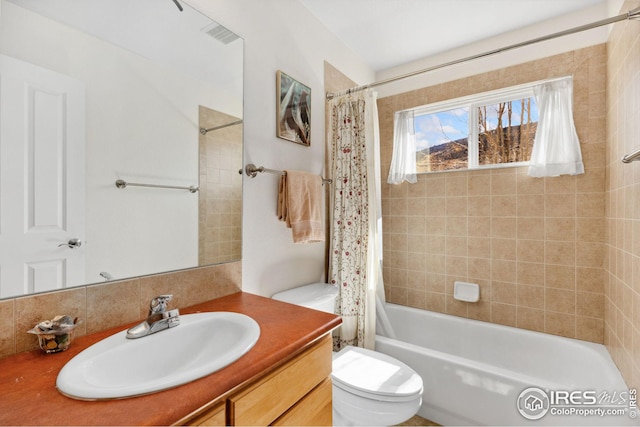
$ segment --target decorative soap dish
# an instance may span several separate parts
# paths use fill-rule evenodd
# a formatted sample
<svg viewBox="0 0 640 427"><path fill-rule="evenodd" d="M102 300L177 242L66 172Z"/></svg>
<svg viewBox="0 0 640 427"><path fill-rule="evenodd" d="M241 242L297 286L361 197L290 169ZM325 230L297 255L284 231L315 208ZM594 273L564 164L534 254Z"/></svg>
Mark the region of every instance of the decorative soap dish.
<svg viewBox="0 0 640 427"><path fill-rule="evenodd" d="M51 320L47 320L40 322L33 328L27 332L37 335L40 348L47 353L54 353L67 350L71 343L73 332L78 322L78 317L74 319L67 315L59 315Z"/></svg>
<svg viewBox="0 0 640 427"><path fill-rule="evenodd" d="M474 283L470 283L458 281L454 281L454 299L467 302L479 302L480 292L479 285Z"/></svg>

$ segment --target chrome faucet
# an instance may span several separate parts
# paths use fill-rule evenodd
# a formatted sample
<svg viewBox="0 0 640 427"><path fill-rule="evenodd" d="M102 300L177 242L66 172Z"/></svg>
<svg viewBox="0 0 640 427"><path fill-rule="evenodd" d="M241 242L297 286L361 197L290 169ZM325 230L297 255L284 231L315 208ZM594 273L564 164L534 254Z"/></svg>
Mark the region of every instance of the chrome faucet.
<svg viewBox="0 0 640 427"><path fill-rule="evenodd" d="M159 331L178 326L180 322L178 309L167 310L167 304L173 297L173 295L161 295L151 299L149 314L147 319L141 323L127 330L126 337L130 339L135 339L150 335Z"/></svg>

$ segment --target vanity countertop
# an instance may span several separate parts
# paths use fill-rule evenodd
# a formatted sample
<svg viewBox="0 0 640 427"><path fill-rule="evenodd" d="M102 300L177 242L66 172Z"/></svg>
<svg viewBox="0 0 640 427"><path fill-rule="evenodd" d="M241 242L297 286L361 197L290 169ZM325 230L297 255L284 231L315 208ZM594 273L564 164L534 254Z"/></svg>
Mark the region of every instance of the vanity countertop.
<svg viewBox="0 0 640 427"><path fill-rule="evenodd" d="M17 354L0 360L0 425L169 425L177 422L208 403L222 397L235 388L261 375L264 371L281 364L310 343L338 326L342 322L338 316L285 303L247 293L240 292L180 310L182 314L212 311L227 311L243 313L251 317L259 323L262 332L258 342L246 355L227 367L208 376L175 388L143 396L119 400L97 401L82 401L65 397L57 391L55 384L58 373L67 361L84 349L105 338L130 326L126 325L90 335L75 338L68 351L48 355L39 350Z"/></svg>

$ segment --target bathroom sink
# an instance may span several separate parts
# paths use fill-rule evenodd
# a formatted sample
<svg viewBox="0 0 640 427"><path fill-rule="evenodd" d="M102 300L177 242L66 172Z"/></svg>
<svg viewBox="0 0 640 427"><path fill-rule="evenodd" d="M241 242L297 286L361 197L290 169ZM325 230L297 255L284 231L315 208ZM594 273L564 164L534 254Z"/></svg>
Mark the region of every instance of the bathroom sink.
<svg viewBox="0 0 640 427"><path fill-rule="evenodd" d="M180 316L180 325L139 339L126 339L126 330L117 333L95 344L78 354L63 367L57 378L57 388L63 394L69 397L86 400L115 399L135 396L160 391L198 379L223 368L240 358L254 346L260 335L259 325L251 318L242 314L230 312L208 312Z"/></svg>

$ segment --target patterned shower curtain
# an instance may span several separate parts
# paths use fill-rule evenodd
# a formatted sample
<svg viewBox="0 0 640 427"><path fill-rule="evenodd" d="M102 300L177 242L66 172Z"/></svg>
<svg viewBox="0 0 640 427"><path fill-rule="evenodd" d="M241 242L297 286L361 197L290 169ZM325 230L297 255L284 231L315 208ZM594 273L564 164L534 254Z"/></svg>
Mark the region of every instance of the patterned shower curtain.
<svg viewBox="0 0 640 427"><path fill-rule="evenodd" d="M338 350L346 345L373 348L375 341L375 299L377 283L381 278L377 229L379 212L379 172L376 167L379 155L377 111L375 93L368 90L332 98L329 104L330 118L328 139L332 146L331 168L334 186L331 207L331 238L329 270L329 280L340 288L337 314L341 315L343 323L334 338L334 349Z"/></svg>

